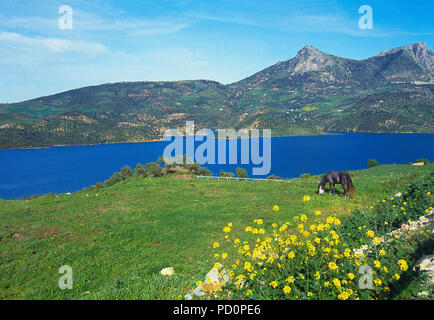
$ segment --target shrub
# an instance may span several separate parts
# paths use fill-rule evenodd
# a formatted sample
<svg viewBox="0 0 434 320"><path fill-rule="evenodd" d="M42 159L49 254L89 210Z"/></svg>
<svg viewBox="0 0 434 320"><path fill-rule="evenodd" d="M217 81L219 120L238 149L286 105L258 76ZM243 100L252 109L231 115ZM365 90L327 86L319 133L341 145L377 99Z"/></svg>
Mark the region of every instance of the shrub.
<svg viewBox="0 0 434 320"><path fill-rule="evenodd" d="M268 175L267 179L272 180L283 180L283 178L275 175L273 174L269 176Z"/></svg>
<svg viewBox="0 0 434 320"><path fill-rule="evenodd" d="M122 180L126 180L130 178L133 174L132 168L127 165L126 164L123 168L122 166L120 173Z"/></svg>
<svg viewBox="0 0 434 320"><path fill-rule="evenodd" d="M226 172L222 170L220 170L219 173L220 177L235 177L234 173L230 172Z"/></svg>
<svg viewBox="0 0 434 320"><path fill-rule="evenodd" d="M426 165L430 163L430 161L428 159L424 158L420 158L415 161L417 162L422 162Z"/></svg>
<svg viewBox="0 0 434 320"><path fill-rule="evenodd" d="M144 176L146 172L145 168L141 163L137 163L137 164L134 170L134 175L139 176Z"/></svg>
<svg viewBox="0 0 434 320"><path fill-rule="evenodd" d="M374 167L378 165L378 162L374 159L369 159L367 162L368 167Z"/></svg>
<svg viewBox="0 0 434 320"><path fill-rule="evenodd" d="M310 176L310 174L308 173L304 173L300 175L300 179L308 179Z"/></svg>
<svg viewBox="0 0 434 320"><path fill-rule="evenodd" d="M101 189L105 188L105 185L103 183L99 182L97 183L95 184L97 185L95 185L97 189Z"/></svg>
<svg viewBox="0 0 434 320"><path fill-rule="evenodd" d="M238 167L237 169L236 167L236 174L238 178L248 178L248 174L246 170L243 168Z"/></svg>
<svg viewBox="0 0 434 320"><path fill-rule="evenodd" d="M109 187L123 180L121 174L119 172L115 172L110 178L105 181L105 184Z"/></svg>
<svg viewBox="0 0 434 320"><path fill-rule="evenodd" d="M212 172L208 169L204 167L202 167L198 164L196 162L189 167L189 169L194 175L205 176L212 176Z"/></svg>
<svg viewBox="0 0 434 320"><path fill-rule="evenodd" d="M145 172L144 176L159 177L160 177L163 175L162 168L159 164L155 163L147 163L145 166Z"/></svg>

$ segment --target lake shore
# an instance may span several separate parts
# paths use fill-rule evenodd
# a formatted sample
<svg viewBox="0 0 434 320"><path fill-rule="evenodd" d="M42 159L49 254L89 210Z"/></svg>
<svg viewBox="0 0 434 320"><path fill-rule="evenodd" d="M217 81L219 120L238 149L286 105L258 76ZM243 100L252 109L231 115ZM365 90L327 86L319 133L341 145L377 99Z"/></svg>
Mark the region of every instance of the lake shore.
<svg viewBox="0 0 434 320"><path fill-rule="evenodd" d="M136 141L107 142L87 144L57 144L48 146L36 147L20 147L4 148L0 148L0 151L5 150L27 150L48 149L54 147L62 147L85 146L96 146L100 145L121 144L146 143L159 142L164 141L162 137L161 139L155 139ZM293 134L295 135L287 134L272 134L272 137L292 137L315 136L333 135L346 134L352 134L350 133L359 134L434 134L434 132L370 132L362 131L352 132L324 131L320 132L322 133L315 134L311 134L307 133L303 134ZM221 139L217 135L214 139ZM239 136L237 139L241 139ZM232 139L231 137L226 139Z"/></svg>

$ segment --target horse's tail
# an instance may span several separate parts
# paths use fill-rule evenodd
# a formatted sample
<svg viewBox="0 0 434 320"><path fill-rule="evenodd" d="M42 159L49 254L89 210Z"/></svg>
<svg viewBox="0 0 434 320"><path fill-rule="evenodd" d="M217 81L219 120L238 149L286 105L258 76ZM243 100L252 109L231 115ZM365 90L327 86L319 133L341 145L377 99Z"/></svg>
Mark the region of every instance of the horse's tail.
<svg viewBox="0 0 434 320"><path fill-rule="evenodd" d="M352 181L351 177L348 174L347 188L347 192L349 196L349 197L353 198L355 193L355 189L353 184Z"/></svg>

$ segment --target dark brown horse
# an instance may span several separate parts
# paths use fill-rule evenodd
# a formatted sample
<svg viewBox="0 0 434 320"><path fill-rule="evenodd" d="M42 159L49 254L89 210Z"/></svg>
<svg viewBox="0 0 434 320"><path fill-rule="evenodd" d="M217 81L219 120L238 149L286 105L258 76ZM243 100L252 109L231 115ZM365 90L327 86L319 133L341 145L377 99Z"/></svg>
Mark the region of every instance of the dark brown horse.
<svg viewBox="0 0 434 320"><path fill-rule="evenodd" d="M335 193L335 184L341 184L344 190L345 198L354 197L354 186L350 176L347 172L341 171L338 172L334 170L327 174L322 177L321 181L318 186L318 193L322 195L325 191L325 186L328 182L330 190L330 194Z"/></svg>

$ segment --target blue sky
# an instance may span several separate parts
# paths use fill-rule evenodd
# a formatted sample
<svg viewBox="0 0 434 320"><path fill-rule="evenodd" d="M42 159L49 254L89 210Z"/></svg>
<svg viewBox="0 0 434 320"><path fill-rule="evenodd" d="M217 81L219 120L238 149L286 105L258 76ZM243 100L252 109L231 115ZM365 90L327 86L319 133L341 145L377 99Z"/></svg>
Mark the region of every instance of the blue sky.
<svg viewBox="0 0 434 320"><path fill-rule="evenodd" d="M231 84L277 62L290 59L304 46L310 44L327 53L355 59L365 59L382 50L418 42L426 42L429 49L433 49L434 31L434 0L393 1L387 0L376 1L288 0L248 0L214 1L202 0L109 0L105 1L77 0L0 0L0 102L15 102L90 85L122 81L209 79ZM358 11L363 4L372 6L374 28L370 30L360 30L358 23L361 16ZM69 5L73 11L73 26L72 30L59 28L59 9L60 5Z"/></svg>

